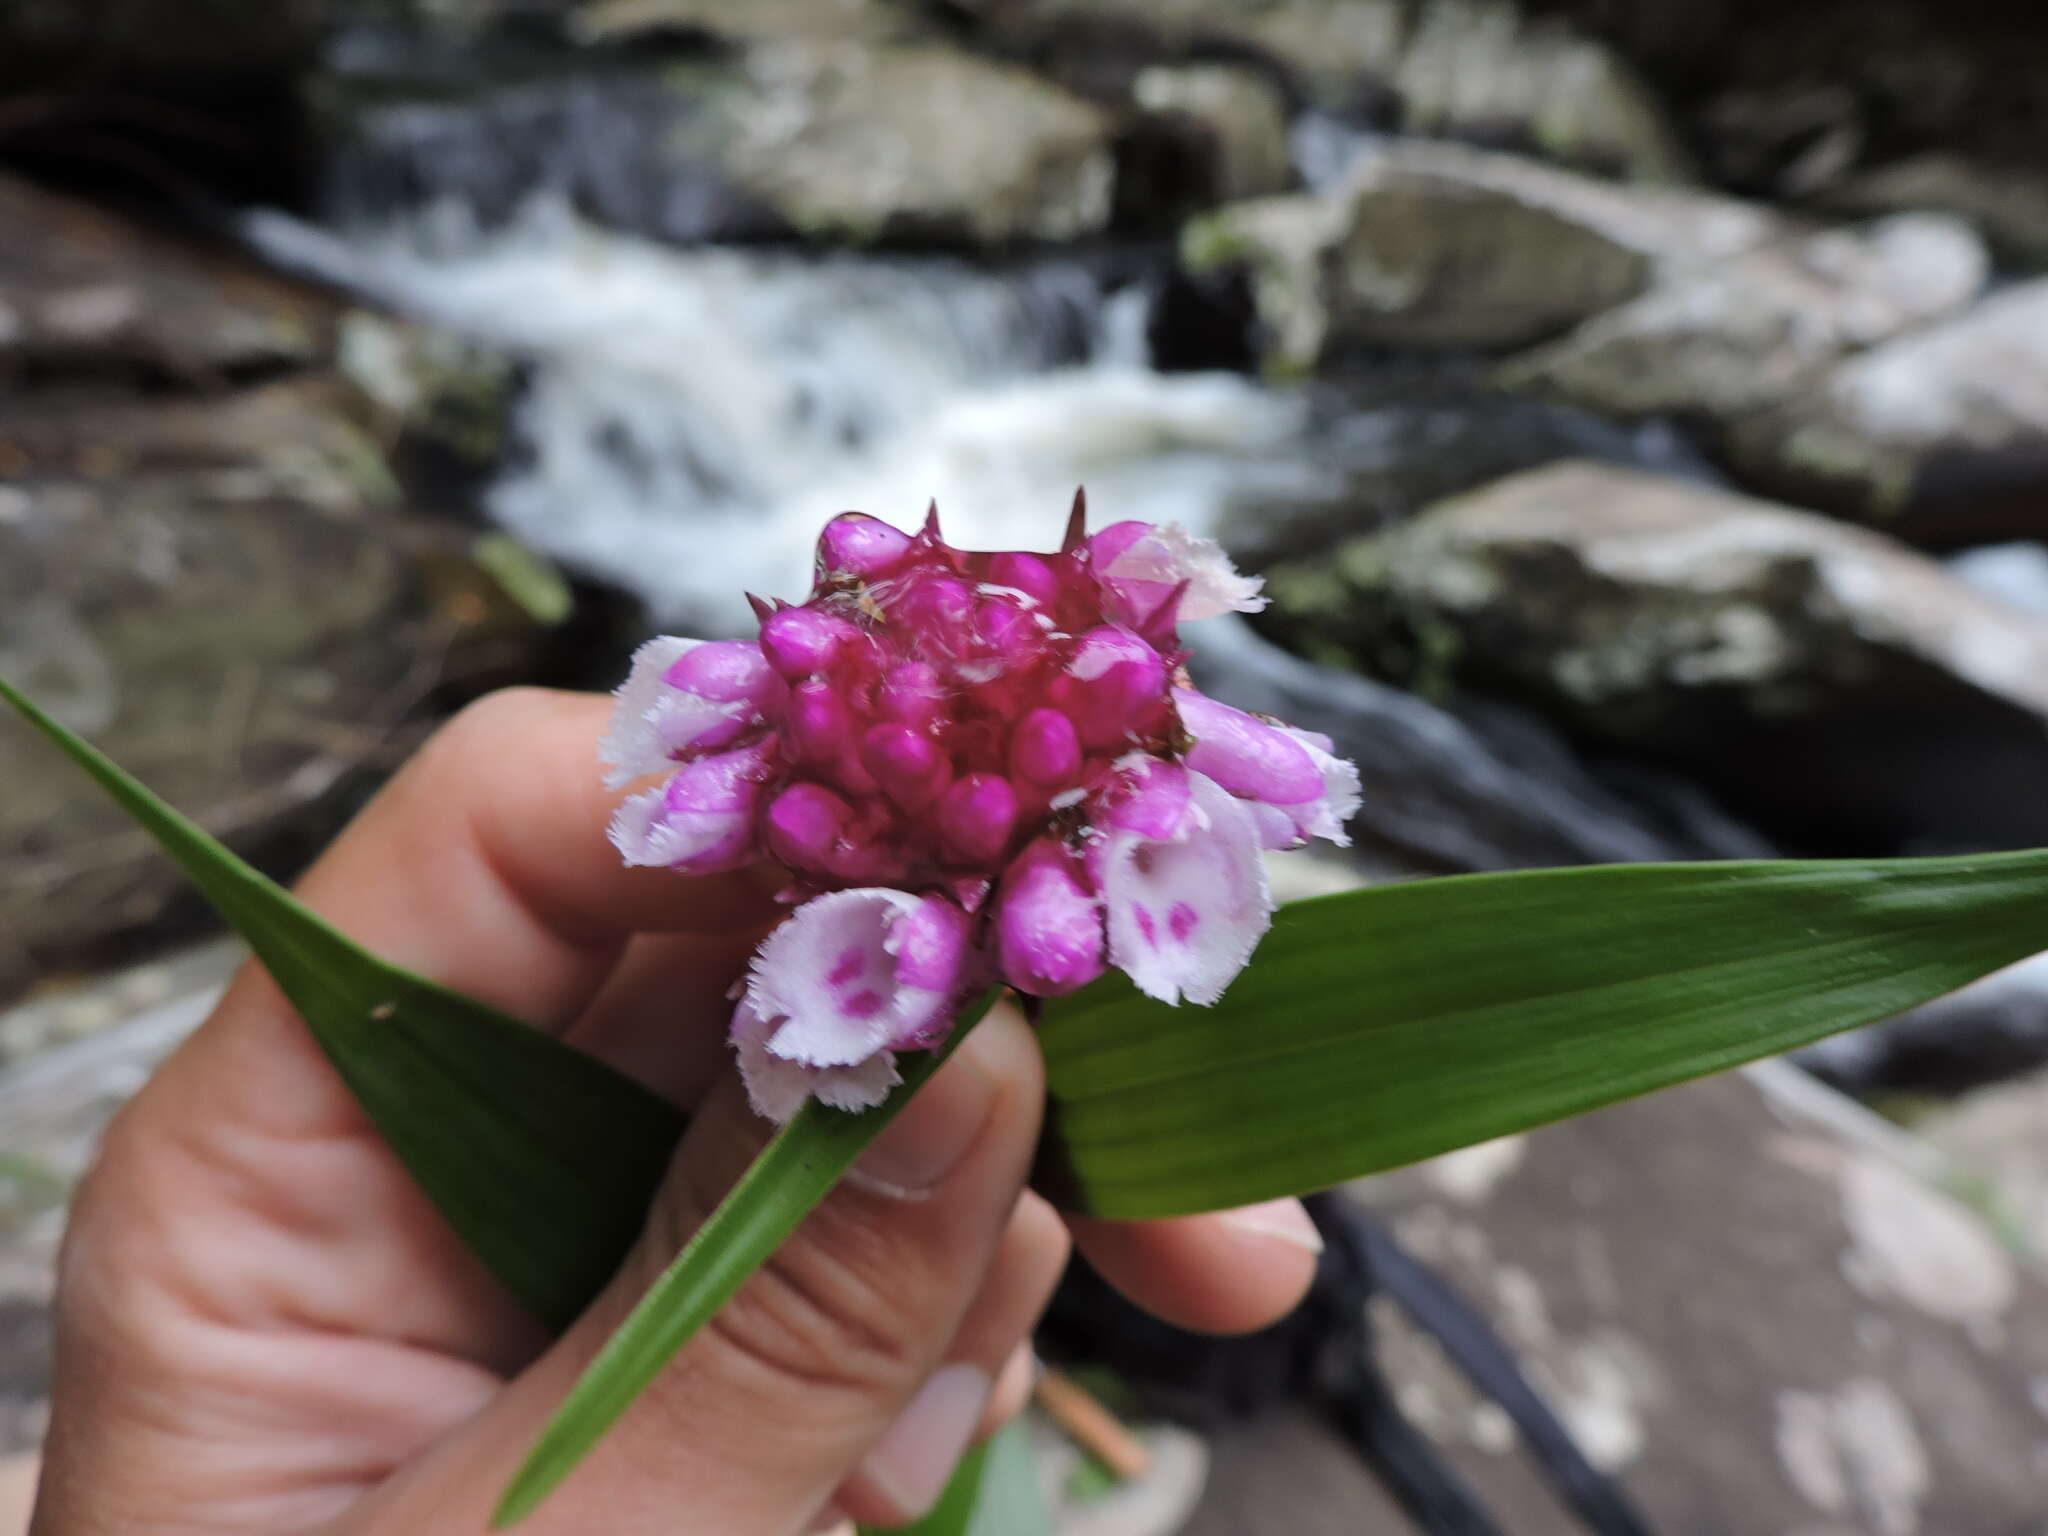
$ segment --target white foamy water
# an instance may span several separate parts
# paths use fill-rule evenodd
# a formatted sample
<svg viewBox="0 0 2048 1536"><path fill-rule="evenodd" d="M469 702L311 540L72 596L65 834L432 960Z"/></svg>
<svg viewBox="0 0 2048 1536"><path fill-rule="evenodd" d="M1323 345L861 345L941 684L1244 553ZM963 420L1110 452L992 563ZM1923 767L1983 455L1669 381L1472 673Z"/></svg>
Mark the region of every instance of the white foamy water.
<svg viewBox="0 0 2048 1536"><path fill-rule="evenodd" d="M262 214L250 231L275 261L314 272L394 309L511 351L531 365L505 470L488 498L495 519L549 555L641 594L660 619L739 629L748 622L742 591L795 596L807 588L811 545L824 518L853 507L914 527L934 497L953 541L989 549L1052 544L1076 485L1086 485L1098 524L1131 516L1208 529L1234 497L1301 487L1309 476L1291 452L1302 426L1299 403L1232 374L1158 375L1144 360L1144 296L1130 291L1105 300L1079 268L1048 268L1021 282L954 262L717 249L677 250L594 228L558 207L537 204L508 226L483 231L442 209L345 236ZM1078 328L1086 361L1061 360Z"/></svg>

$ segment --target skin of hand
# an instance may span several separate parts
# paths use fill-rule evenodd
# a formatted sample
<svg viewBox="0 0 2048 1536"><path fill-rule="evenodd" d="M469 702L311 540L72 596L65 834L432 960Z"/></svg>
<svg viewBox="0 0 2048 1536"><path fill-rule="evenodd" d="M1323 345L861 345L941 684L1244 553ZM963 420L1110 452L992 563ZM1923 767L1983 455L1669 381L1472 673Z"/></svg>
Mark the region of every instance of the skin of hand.
<svg viewBox="0 0 2048 1536"><path fill-rule="evenodd" d="M33 1536L476 1534L549 1413L610 1333L765 1141L768 1128L749 1113L724 1047L728 989L775 914L768 871L698 880L620 866L604 836L614 797L601 791L595 751L608 703L597 697L518 689L485 699L448 724L391 782L301 882L306 902L374 951L558 1033L694 1110L694 1118L633 1254L581 1321L551 1341L461 1247L363 1116L297 1016L259 967L245 969L210 1018L118 1116L75 1203L58 1283L56 1384ZM1031 1030L1006 1007L980 1027L828 1198L521 1530L532 1536L793 1536L851 1521L902 1524L930 1506L962 1449L1019 1409L1031 1383L1027 1338L1074 1244L1136 1301L1179 1325L1223 1333L1267 1325L1296 1303L1311 1278L1318 1240L1297 1202L1141 1225L1063 1219L1024 1185L1041 1114L1043 1071Z"/></svg>

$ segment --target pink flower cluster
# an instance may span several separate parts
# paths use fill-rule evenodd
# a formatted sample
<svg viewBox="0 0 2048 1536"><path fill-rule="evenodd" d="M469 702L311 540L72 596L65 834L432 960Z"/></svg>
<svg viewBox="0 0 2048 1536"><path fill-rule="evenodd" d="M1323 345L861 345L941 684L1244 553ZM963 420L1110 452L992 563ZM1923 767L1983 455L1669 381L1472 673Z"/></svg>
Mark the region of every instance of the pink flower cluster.
<svg viewBox="0 0 2048 1536"><path fill-rule="evenodd" d="M998 979L1035 997L1067 994L1116 966L1156 999L1213 1003L1248 960L1273 910L1262 853L1322 837L1338 842L1358 800L1358 774L1322 737L1224 707L1187 685L1177 623L1263 605L1214 544L1169 526L1124 522L1087 536L1080 503L1061 552L965 552L945 544L933 517L916 537L857 512L834 518L820 538L815 589L802 606L761 603L758 641L652 640L639 651L602 748L614 788L659 773L665 781L624 801L610 831L626 862L702 875L768 858L790 870L792 914L761 944L735 1015L733 1038L755 1108L783 1121L811 1095L846 1110L877 1104L899 1080L894 1053L939 1044L966 995Z"/></svg>

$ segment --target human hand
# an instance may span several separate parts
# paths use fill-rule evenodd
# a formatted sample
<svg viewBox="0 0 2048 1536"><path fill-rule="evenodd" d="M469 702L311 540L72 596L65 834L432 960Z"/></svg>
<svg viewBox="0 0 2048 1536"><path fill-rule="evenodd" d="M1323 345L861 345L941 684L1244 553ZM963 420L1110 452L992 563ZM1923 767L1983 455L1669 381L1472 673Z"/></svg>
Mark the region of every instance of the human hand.
<svg viewBox="0 0 2048 1536"><path fill-rule="evenodd" d="M377 1135L290 1006L258 967L245 970L209 1020L118 1117L75 1205L60 1272L54 1412L33 1536L478 1532L542 1423L607 1337L766 1140L729 1066L726 991L775 913L761 874L696 879L620 867L603 836L612 800L600 789L594 748L608 709L598 697L518 691L487 699L440 732L305 877L302 898L375 952L558 1033L691 1108L695 1116L636 1247L615 1279L567 1334L551 1342L461 1246ZM1015 1011L999 1007L870 1150L859 1174L827 1199L523 1529L536 1535L786 1536L849 1518L890 1525L922 1514L969 1440L1018 1410L1029 1388L1028 1335L1075 1241L1111 1280L1164 1319L1219 1333L1263 1326L1295 1304L1313 1272L1314 1230L1295 1202L1151 1224L1063 1221L1023 1185L1039 1128L1044 1079L1034 1037Z"/></svg>

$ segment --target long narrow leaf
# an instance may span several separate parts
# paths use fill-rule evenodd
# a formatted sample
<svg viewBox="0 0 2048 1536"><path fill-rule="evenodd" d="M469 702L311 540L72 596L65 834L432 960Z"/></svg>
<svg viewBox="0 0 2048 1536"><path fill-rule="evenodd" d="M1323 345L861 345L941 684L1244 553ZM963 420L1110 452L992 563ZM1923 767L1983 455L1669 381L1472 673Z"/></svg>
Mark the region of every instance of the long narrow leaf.
<svg viewBox="0 0 2048 1536"><path fill-rule="evenodd" d="M1320 898L1286 907L1252 963L1213 1009L1163 1007L1115 976L1047 1010L1041 1028L1055 1121L1040 1176L1067 1205L1099 1215L1140 1219L1231 1206L1310 1190L1506 1134L1775 1053L1928 1001L2048 946L2048 851L1948 858L1598 867L1439 879Z"/></svg>
<svg viewBox="0 0 2048 1536"><path fill-rule="evenodd" d="M349 940L0 679L0 695L66 752L151 834L261 959L384 1137L465 1242L535 1315L556 1328L567 1324L611 1274L633 1239L684 1122L678 1111L630 1079L499 1011L380 960Z"/></svg>
<svg viewBox="0 0 2048 1536"><path fill-rule="evenodd" d="M993 1005L997 994L990 990L960 1016L944 1048L909 1058L902 1083L881 1106L854 1115L810 1101L771 1141L606 1344L552 1418L495 1512L494 1529L514 1523L536 1508L675 1355L799 1225Z"/></svg>
<svg viewBox="0 0 2048 1536"><path fill-rule="evenodd" d="M1020 1419L1010 1423L964 1457L937 1504L923 1519L905 1528L860 1527L861 1536L1052 1536L1055 1524L1039 1483L1027 1425Z"/></svg>

